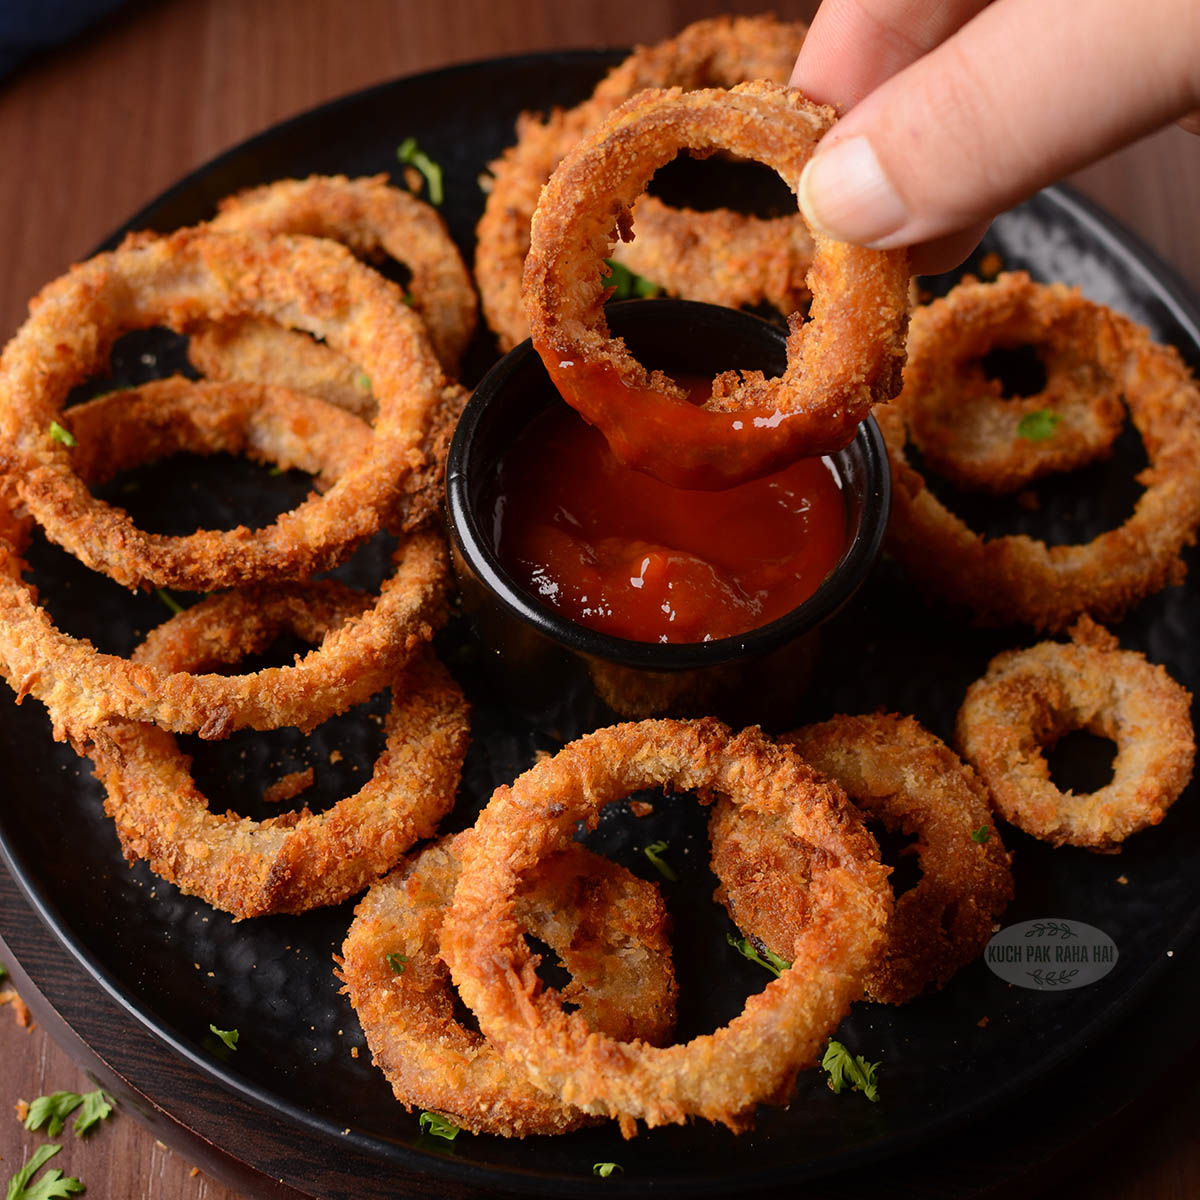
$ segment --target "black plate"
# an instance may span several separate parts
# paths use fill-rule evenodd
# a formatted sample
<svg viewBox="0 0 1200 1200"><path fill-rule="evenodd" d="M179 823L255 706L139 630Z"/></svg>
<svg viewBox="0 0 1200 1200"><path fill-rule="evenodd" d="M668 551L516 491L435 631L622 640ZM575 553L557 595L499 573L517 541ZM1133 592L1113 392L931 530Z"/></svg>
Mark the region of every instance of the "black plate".
<svg viewBox="0 0 1200 1200"><path fill-rule="evenodd" d="M754 1131L739 1138L705 1125L659 1130L623 1144L613 1126L533 1143L461 1136L452 1146L423 1138L369 1061L357 1023L329 970L353 907L238 924L122 860L95 782L69 749L51 742L44 714L33 702L0 710L0 766L9 794L38 801L8 804L0 820L0 850L37 911L82 963L133 1016L206 1072L300 1128L342 1135L375 1160L464 1181L559 1194L644 1185L675 1194L728 1193L813 1179L924 1144L1037 1084L1044 1086L1137 1003L1196 932L1200 894L1191 866L1200 847L1200 819L1190 790L1159 827L1135 837L1119 857L1050 849L1012 832L1017 895L1005 922L1041 917L1078 919L1100 927L1116 941L1121 957L1111 974L1091 986L1059 994L1012 989L977 962L937 995L900 1009L860 1005L838 1035L855 1050L882 1062L880 1103L828 1092L818 1072L803 1075L789 1109L763 1109ZM402 80L339 101L270 130L195 173L133 219L129 227L167 229L208 216L220 195L286 174L394 171L396 143L412 134L445 167L447 221L469 257L482 200L476 180L484 164L510 142L517 111L576 100L617 56L605 53L568 53L477 64ZM925 605L886 562L835 630L805 718L884 707L914 714L947 739L963 692L997 650L1031 640L1023 630L982 633ZM1140 320L1200 367L1200 327L1182 287L1131 238L1068 192L1051 190L998 221L984 248L1044 279L1063 279ZM766 978L725 946L725 919L712 904L702 817L687 798L657 803L655 816L638 822L619 812L602 823L597 843L636 870L654 876L639 848L665 837L682 882L663 885L677 923L684 1034L726 1020ZM562 712L538 726L510 710L479 671L478 656L464 630L453 626L444 637L445 655L477 707L462 799L447 827L465 826L496 783L512 779L535 754L609 718L586 697L564 697ZM219 747L188 743L220 803L255 816L263 810L241 794L305 761L316 763L325 801L352 787L354 765L370 761L380 740L369 708L332 723L307 743L286 734L238 737ZM163 530L269 512L302 496L305 483L218 461L180 478L175 468L137 473L121 500ZM35 577L60 624L122 653L166 613L154 596L134 598L43 544L34 550ZM1140 446L1126 438L1115 461L1042 488L1040 511L992 506L982 515L990 530L1023 528L1054 538L1090 536L1128 511ZM1195 692L1200 683L1198 584L1154 596L1116 629L1124 645L1144 651ZM177 341L152 331L123 343L114 358L114 379L127 382L162 372L181 361ZM472 383L496 355L489 338L480 336L467 359L465 379ZM229 1056L207 1035L210 1023L242 1031L238 1052ZM372 547L347 569L366 581L379 572L381 547ZM593 1180L592 1162L620 1160L622 1179ZM1103 748L1084 745L1081 770L1095 770ZM342 772L325 769L333 747L345 750Z"/></svg>

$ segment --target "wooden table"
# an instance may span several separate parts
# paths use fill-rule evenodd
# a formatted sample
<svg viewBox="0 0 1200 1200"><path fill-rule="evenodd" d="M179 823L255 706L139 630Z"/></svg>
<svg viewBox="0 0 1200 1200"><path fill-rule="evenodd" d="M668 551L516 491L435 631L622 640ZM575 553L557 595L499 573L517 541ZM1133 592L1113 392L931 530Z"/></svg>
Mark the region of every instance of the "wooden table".
<svg viewBox="0 0 1200 1200"><path fill-rule="evenodd" d="M318 103L374 83L448 63L557 47L623 44L660 39L697 17L724 11L755 11L758 5L715 0L610 0L603 6L570 5L554 0L439 0L435 3L354 0L341 6L318 0L147 0L132 4L75 43L39 58L0 85L0 226L0 337L7 338L23 318L27 298L178 177L246 136ZM1083 172L1073 181L1143 237L1200 293L1200 142L1170 129ZM1200 1095L1191 1073L1176 1093L1156 1101L1152 1118L1118 1125L1103 1162L1061 1160L1069 1192L1104 1200L1135 1196L1149 1200L1182 1200L1200 1193ZM126 1111L85 1144L67 1136L58 1164L87 1181L91 1196L156 1200L227 1200L235 1194L208 1179L159 1143ZM56 1089L89 1088L80 1068L41 1030L26 1032L0 1010L0 1107ZM6 1178L42 1140L0 1112L0 1178ZM809 16L814 5L777 3L786 15Z"/></svg>

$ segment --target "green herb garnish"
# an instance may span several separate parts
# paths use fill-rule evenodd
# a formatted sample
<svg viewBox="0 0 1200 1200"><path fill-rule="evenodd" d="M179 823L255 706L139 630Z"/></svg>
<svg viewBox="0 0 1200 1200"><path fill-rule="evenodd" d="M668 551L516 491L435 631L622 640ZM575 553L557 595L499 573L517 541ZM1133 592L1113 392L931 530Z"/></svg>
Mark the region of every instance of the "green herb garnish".
<svg viewBox="0 0 1200 1200"><path fill-rule="evenodd" d="M113 1100L103 1090L98 1090L82 1095L82 1108L72 1127L76 1135L81 1137L88 1133L94 1126L111 1115Z"/></svg>
<svg viewBox="0 0 1200 1200"><path fill-rule="evenodd" d="M184 612L184 606L177 600L164 588L157 588L154 593L160 601L174 614L178 614Z"/></svg>
<svg viewBox="0 0 1200 1200"><path fill-rule="evenodd" d="M86 1186L78 1179L64 1175L60 1169L49 1170L39 1179L31 1184L32 1178L47 1162L61 1151L61 1144L44 1144L37 1149L28 1162L9 1179L6 1194L6 1200L54 1200L83 1192Z"/></svg>
<svg viewBox="0 0 1200 1200"><path fill-rule="evenodd" d="M370 377L364 372L358 372L355 377L355 383L358 388L365 392L370 392L372 386Z"/></svg>
<svg viewBox="0 0 1200 1200"><path fill-rule="evenodd" d="M607 276L608 285L614 288L611 299L622 300L637 298L652 298L660 294L662 289L658 285L631 271L622 264L612 259L604 259L609 269Z"/></svg>
<svg viewBox="0 0 1200 1200"><path fill-rule="evenodd" d="M425 179L430 203L436 206L440 206L444 198L442 168L421 150L415 137L409 137L404 139L397 149L397 158L401 163L415 167Z"/></svg>
<svg viewBox="0 0 1200 1200"><path fill-rule="evenodd" d="M647 845L642 851L652 865L656 868L663 877L672 882L678 882L678 877L674 869L660 856L668 849L668 842L660 840Z"/></svg>
<svg viewBox="0 0 1200 1200"><path fill-rule="evenodd" d="M972 830L970 836L973 841L980 844L988 843L990 836L990 832L987 826L985 825Z"/></svg>
<svg viewBox="0 0 1200 1200"><path fill-rule="evenodd" d="M236 1051L240 1035L238 1029L224 1030L218 1029L215 1025L210 1023L209 1030L224 1043L226 1047L232 1051Z"/></svg>
<svg viewBox="0 0 1200 1200"><path fill-rule="evenodd" d="M778 977L785 970L789 968L792 964L768 949L764 947L761 953L747 938L736 938L731 934L727 934L727 942L749 960L757 963L771 972Z"/></svg>
<svg viewBox="0 0 1200 1200"><path fill-rule="evenodd" d="M623 1172L623 1167L619 1164L615 1162L600 1162L593 1164L592 1173L605 1179L615 1172Z"/></svg>
<svg viewBox="0 0 1200 1200"><path fill-rule="evenodd" d="M399 953L390 953L385 956L388 964L394 973L399 974L404 972L405 968L405 963L409 961L406 955Z"/></svg>
<svg viewBox="0 0 1200 1200"><path fill-rule="evenodd" d="M1045 441L1052 437L1057 427L1063 420L1062 416L1048 409L1039 409L1026 414L1018 421L1017 432L1018 436L1035 442Z"/></svg>
<svg viewBox="0 0 1200 1200"><path fill-rule="evenodd" d="M838 1041L831 1039L821 1061L821 1066L829 1075L828 1085L835 1094L840 1094L844 1087L848 1086L855 1091L859 1091L871 1102L878 1102L878 1088L876 1076L880 1063L869 1063L861 1056L851 1055L848 1049Z"/></svg>
<svg viewBox="0 0 1200 1200"><path fill-rule="evenodd" d="M422 1131L434 1136L453 1141L461 1130L457 1125L439 1114L427 1111L422 1111L419 1118L419 1124Z"/></svg>
<svg viewBox="0 0 1200 1200"><path fill-rule="evenodd" d="M49 428L50 437L68 447L73 447L77 445L77 439L70 430L65 427L56 420L51 420Z"/></svg>

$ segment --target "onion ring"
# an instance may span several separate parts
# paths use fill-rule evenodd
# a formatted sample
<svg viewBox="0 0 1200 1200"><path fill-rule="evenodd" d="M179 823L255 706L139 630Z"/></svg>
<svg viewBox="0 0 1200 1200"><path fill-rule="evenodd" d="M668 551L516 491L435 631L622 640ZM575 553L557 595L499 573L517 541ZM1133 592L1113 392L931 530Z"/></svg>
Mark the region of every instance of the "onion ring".
<svg viewBox="0 0 1200 1200"><path fill-rule="evenodd" d="M696 89L766 79L786 84L807 30L802 22L781 22L771 16L716 17L695 22L672 39L638 49L610 71L589 99L569 110L552 112L545 120L524 113L517 123L517 143L489 166L487 206L477 228L475 272L485 316L502 349L508 351L530 335L521 297L522 268L530 246L530 225L541 189L569 149L622 103L648 87ZM615 248L614 257L666 289L691 299L714 299L711 280L720 279L731 286L718 300L729 306L767 301L786 314L796 310L809 296L804 279L812 255L793 257L808 235L798 215L764 221L723 210L700 214L670 208L652 197L644 197L634 212L635 242ZM716 223L726 240L695 239L696 219ZM774 248L769 259L748 252L766 239ZM788 275L782 276L779 247L787 246ZM674 250L687 246L688 262L673 260Z"/></svg>
<svg viewBox="0 0 1200 1200"><path fill-rule="evenodd" d="M89 566L128 586L163 585L199 590L249 583L267 577L298 578L336 564L392 518L407 476L425 463L423 445L448 387L416 317L401 301L397 289L331 241L295 237L266 240L262 236L185 230L165 238L135 237L116 250L81 264L43 290L31 308L31 315L0 358L0 463L19 497L51 538ZM265 529L226 531L226 544L237 548L218 560L179 559L130 532L116 510L97 501L71 467L70 451L48 433L70 388L104 366L112 339L128 329L165 322L178 329L215 314L266 314L325 337L333 347L360 362L371 377L381 408L370 444L327 493L309 499Z"/></svg>
<svg viewBox="0 0 1200 1200"><path fill-rule="evenodd" d="M1119 649L1115 638L1084 617L1072 630L1072 643L1045 642L1023 650L1007 651L993 658L985 675L970 686L958 715L956 737L963 756L973 764L992 793L998 812L1010 823L1044 841L1104 850L1116 847L1131 834L1160 821L1191 779L1195 748L1189 693L1160 666L1150 665L1142 654ZM1082 729L1117 743L1111 783L1086 796L1063 792L1052 782L1044 752L1068 732Z"/></svg>
<svg viewBox="0 0 1200 1200"><path fill-rule="evenodd" d="M1179 552L1194 542L1200 511L1200 390L1175 349L1154 343L1145 329L1114 313L1112 317L1125 354L1120 384L1133 423L1141 435L1151 465L1138 478L1146 487L1128 521L1085 544L1049 546L1024 535L984 540L935 497L905 457L906 424L895 405L880 407L874 412L888 447L893 483L888 548L922 590L935 597L972 610L981 624L1003 625L1018 621L1049 632L1066 628L1082 614L1115 621L1145 596L1182 579L1186 569Z"/></svg>
<svg viewBox="0 0 1200 1200"><path fill-rule="evenodd" d="M392 703L385 722L387 742L368 783L320 815L303 810L256 822L232 813L216 814L191 777L190 762L170 733L146 723L112 722L97 733L89 752L97 776L106 788L105 810L113 820L127 861L144 859L157 875L239 919L276 913L294 913L341 902L393 867L416 840L432 836L440 819L453 805L468 738L467 707L460 690L429 650L411 659L402 675L391 679ZM157 628L132 658L168 675L209 667L260 647L265 629L272 637L287 630L310 640L353 616L360 607L352 590L329 582L295 586L273 604L260 601L252 606L257 622L247 626L248 604L239 592L210 597ZM191 635L202 624L207 637L197 640ZM224 655L211 653L215 643Z"/></svg>
<svg viewBox="0 0 1200 1200"><path fill-rule="evenodd" d="M654 171L683 147L704 152L725 148L768 164L793 187L816 142L833 123L834 111L811 104L795 91L769 83L750 83L725 91L645 91L622 107L566 156L543 191L534 220L523 285L534 345L562 397L602 431L618 459L678 487L721 487L774 470L799 456L833 452L847 445L874 402L891 397L900 385L908 304L907 256L904 251L879 252L832 241L818 233L810 277L813 293L810 322L793 318L788 339L788 364L783 377L769 381L756 372L727 372L716 380L713 399L697 408L666 375L648 373L609 332L602 305L605 291L600 268L614 234Z"/></svg>
<svg viewBox="0 0 1200 1200"><path fill-rule="evenodd" d="M1045 474L1079 467L1109 453L1124 423L1125 411L1120 396L1125 351L1109 308L1086 301L1077 290L1058 284L1040 285L1022 272L1001 275L991 284L967 278L946 296L912 312L903 387L895 401L928 468L960 487L1001 493L1015 491ZM1045 387L1028 396L1006 396L999 380L988 378L980 361L990 349L1033 346L1045 367ZM1022 420L1044 412L1053 424L1049 437L1037 441L1021 434Z"/></svg>
<svg viewBox="0 0 1200 1200"><path fill-rule="evenodd" d="M474 332L477 320L477 299L463 260L436 209L380 177L315 176L278 181L224 198L208 228L220 232L255 232L269 235L296 234L329 238L348 246L359 258L372 260L389 255L411 271L407 294L424 325L433 348L446 373L456 374L459 361ZM362 401L371 399L369 379L364 394L362 370L328 348L288 329L268 334L262 322L234 323L193 332L189 358L205 374L222 378L248 378L304 389L316 386L320 394L338 404L346 399L351 410L361 413ZM262 354L269 351L271 374L239 374L240 358ZM296 374L292 362L307 369L307 374Z"/></svg>
<svg viewBox="0 0 1200 1200"><path fill-rule="evenodd" d="M448 971L439 955L439 931L459 874L458 847L473 836L470 831L429 847L374 886L358 906L344 946L340 974L375 1059L402 1104L443 1113L464 1129L510 1137L569 1132L591 1118L540 1091L483 1036L461 1025L453 1013L454 995ZM544 861L537 876L515 902L519 925L557 952L573 979L561 992L596 1029L621 1040L641 1038L655 1045L670 1037L674 1026L675 989L665 908L657 888L575 843ZM402 954L402 972L389 965L388 955Z"/></svg>
<svg viewBox="0 0 1200 1200"><path fill-rule="evenodd" d="M496 792L475 825L475 840L462 855L462 874L442 929L442 952L462 997L475 1013L485 1034L526 1069L536 1084L584 1110L618 1117L625 1136L633 1136L638 1118L653 1126L698 1115L736 1129L745 1127L758 1101L784 1101L798 1070L813 1062L820 1046L860 992L890 910L890 896L873 840L840 789L822 781L794 753L771 742L754 728L736 735L710 718L691 722L660 720L609 727L575 741ZM793 898L808 914L793 948L794 966L748 1002L743 1013L717 1032L666 1049L615 1040L591 1029L577 1013L567 1015L536 977L515 918L513 896L543 858L570 843L580 822L592 828L605 804L642 787L664 786L727 795L734 804L788 820L797 840L812 847L813 876L805 896Z"/></svg>
<svg viewBox="0 0 1200 1200"><path fill-rule="evenodd" d="M883 951L866 980L867 997L880 1002L902 1005L931 987L942 988L957 971L980 955L1013 893L1010 859L992 821L990 798L975 773L941 741L912 718L878 713L864 716L841 716L780 736L812 766L845 789L853 802L890 831L916 836L922 879L899 897L886 931ZM712 820L713 866L722 887L718 895L740 929L778 953L795 935L788 925L778 929L777 874L787 879L798 863L785 836L754 839L737 812L723 801L716 806Z"/></svg>

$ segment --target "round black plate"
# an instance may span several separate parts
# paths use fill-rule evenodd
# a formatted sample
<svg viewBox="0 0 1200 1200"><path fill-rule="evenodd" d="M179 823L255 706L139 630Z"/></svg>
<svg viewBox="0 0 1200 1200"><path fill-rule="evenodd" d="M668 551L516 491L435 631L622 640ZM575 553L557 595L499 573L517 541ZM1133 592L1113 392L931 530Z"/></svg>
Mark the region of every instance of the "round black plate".
<svg viewBox="0 0 1200 1200"><path fill-rule="evenodd" d="M526 1142L463 1135L453 1145L423 1137L371 1064L355 1019L330 970L353 905L301 916L236 923L123 861L86 763L52 740L39 705L0 709L0 766L10 800L0 818L0 849L30 901L81 963L138 1021L213 1077L300 1128L341 1136L376 1161L479 1184L556 1194L644 1187L685 1195L730 1193L815 1179L923 1145L1036 1085L1062 1080L1066 1065L1130 1012L1194 935L1200 903L1192 865L1200 848L1200 819L1190 790L1158 828L1135 837L1119 857L1051 849L1005 830L1015 855L1016 897L1005 921L1067 917L1099 926L1115 940L1121 956L1114 971L1090 987L1056 994L1009 987L976 962L939 994L900 1009L858 1006L838 1035L857 1052L882 1062L880 1103L829 1093L819 1072L804 1074L788 1109L764 1109L753 1131L738 1138L704 1124L655 1131L623 1144L614 1126ZM218 197L245 185L307 172L396 173L395 146L411 134L446 170L446 220L469 259L482 202L478 173L510 141L517 112L579 99L616 55L571 53L483 63L402 80L341 100L270 130L195 173L133 219L129 227L167 229L209 216ZM887 562L831 632L805 719L883 707L916 715L947 739L964 690L997 650L1033 640L1021 629L984 633L924 602ZM984 248L1041 278L1067 280L1143 322L1200 367L1200 327L1180 286L1129 237L1069 193L1051 190L998 221ZM597 844L641 873L655 877L640 848L664 837L681 882L662 885L676 920L685 1036L725 1021L766 978L725 946L726 921L712 902L702 815L688 798L670 798L643 821L617 811L598 830ZM475 704L474 737L460 802L446 828L467 825L496 784L509 780L544 750L610 718L586 697L564 697L561 711L536 723L511 709L489 684L467 632L453 625L442 640L445 656ZM214 748L187 743L218 803L254 815L264 810L247 794L305 761L315 764L324 802L356 786L354 774L378 749L376 705L334 722L311 739L246 736ZM225 520L294 503L305 483L217 461L192 473L148 470L133 477L121 501L161 528ZM1041 508L992 506L975 514L990 530L1021 528L1053 538L1089 536L1127 511L1141 447L1127 438L1113 462L1039 489ZM166 613L156 596L132 598L49 547L34 547L35 578L59 623L122 653ZM1200 683L1198 584L1152 597L1116 630L1125 646L1144 651L1195 692ZM113 379L128 382L171 369L181 361L177 343L155 331L119 346ZM495 346L481 334L464 367L468 384L495 358ZM378 573L382 550L373 546L348 568L365 581ZM210 1024L242 1033L236 1054L227 1054L208 1034ZM619 1160L622 1177L592 1179L593 1162ZM1097 766L1095 746L1083 748L1083 770ZM341 770L329 768L333 748L344 751Z"/></svg>

